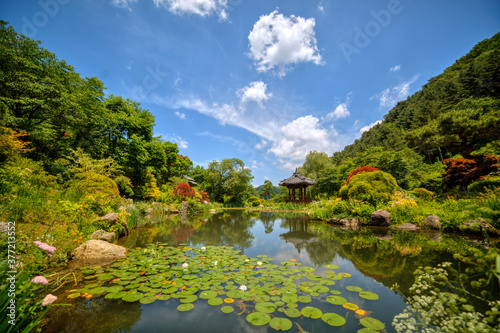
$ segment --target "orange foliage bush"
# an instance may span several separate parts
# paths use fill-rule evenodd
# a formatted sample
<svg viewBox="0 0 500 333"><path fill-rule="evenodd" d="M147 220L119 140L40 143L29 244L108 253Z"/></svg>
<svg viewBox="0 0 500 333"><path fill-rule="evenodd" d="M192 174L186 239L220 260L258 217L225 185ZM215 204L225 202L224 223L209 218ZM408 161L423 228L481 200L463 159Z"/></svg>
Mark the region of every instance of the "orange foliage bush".
<svg viewBox="0 0 500 333"><path fill-rule="evenodd" d="M192 187L185 183L179 183L173 193L174 193L175 196L182 196L184 199L188 197L193 198L195 197L196 193L194 189Z"/></svg>
<svg viewBox="0 0 500 333"><path fill-rule="evenodd" d="M353 176L360 173L365 172L379 171L380 170L374 167L364 166L363 167L359 167L350 172L347 178L346 183L347 184Z"/></svg>
<svg viewBox="0 0 500 333"><path fill-rule="evenodd" d="M460 158L454 159L450 158L443 161L446 166L446 172L444 177L444 181L447 187L451 188L458 185L460 189L464 190L468 185L477 180L480 180L491 173L500 170L500 158L490 155L475 155L477 156L472 156L468 159Z"/></svg>

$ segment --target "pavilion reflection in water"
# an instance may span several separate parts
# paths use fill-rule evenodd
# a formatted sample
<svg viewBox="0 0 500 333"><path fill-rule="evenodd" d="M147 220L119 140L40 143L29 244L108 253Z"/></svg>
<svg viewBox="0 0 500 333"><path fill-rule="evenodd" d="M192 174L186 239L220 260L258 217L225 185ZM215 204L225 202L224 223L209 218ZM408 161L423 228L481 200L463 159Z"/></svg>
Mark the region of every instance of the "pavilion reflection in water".
<svg viewBox="0 0 500 333"><path fill-rule="evenodd" d="M289 229L288 233L280 234L280 238L286 242L294 245L300 255L301 250L305 248L308 243L312 243L318 241L317 235L308 231L308 221L303 218L287 218L285 224L281 227L284 227L288 225Z"/></svg>

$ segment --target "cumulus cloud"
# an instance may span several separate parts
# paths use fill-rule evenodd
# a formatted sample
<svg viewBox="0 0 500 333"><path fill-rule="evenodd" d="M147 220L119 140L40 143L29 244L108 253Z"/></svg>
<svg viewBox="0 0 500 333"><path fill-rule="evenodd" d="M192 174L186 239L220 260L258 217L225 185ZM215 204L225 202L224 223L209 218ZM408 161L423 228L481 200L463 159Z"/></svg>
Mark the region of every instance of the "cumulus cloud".
<svg viewBox="0 0 500 333"><path fill-rule="evenodd" d="M350 104L350 97L351 93L350 92L347 96L347 100L343 103L339 103L335 109L335 110L327 114L325 117L326 120L331 120L331 119L335 120L345 118L350 116L350 113L348 109Z"/></svg>
<svg viewBox="0 0 500 333"><path fill-rule="evenodd" d="M227 0L153 0L157 8L163 7L168 9L171 13L178 15L189 14L193 14L198 15L203 17L212 15L213 14L217 14L221 20L226 20L228 16L226 9L227 9ZM121 1L127 1L125 0L118 0Z"/></svg>
<svg viewBox="0 0 500 333"><path fill-rule="evenodd" d="M264 82L260 81L250 83L250 85L243 88L239 91L241 102L241 106L248 102L252 101L256 103L260 108L264 108L263 102L268 100L273 95L270 93L266 94L267 86Z"/></svg>
<svg viewBox="0 0 500 333"><path fill-rule="evenodd" d="M379 120L377 121L372 123L368 125L363 127L360 129L360 133L366 132L367 131L376 125L381 123L382 121L383 120Z"/></svg>
<svg viewBox="0 0 500 333"><path fill-rule="evenodd" d="M293 170L302 163L305 157L309 151L314 150L326 152L332 152L336 147L332 143L332 133L325 128L319 123L319 119L309 114L308 116L300 117L285 125L281 129L282 139L272 144L274 145L267 151L276 155L285 169Z"/></svg>
<svg viewBox="0 0 500 333"><path fill-rule="evenodd" d="M112 0L111 3L113 5L119 8L123 8L126 9L131 10L131 5L132 3L136 3L139 0Z"/></svg>
<svg viewBox="0 0 500 333"><path fill-rule="evenodd" d="M401 69L401 65L397 65L395 66L391 68L390 67L390 72L395 72L400 70Z"/></svg>
<svg viewBox="0 0 500 333"><path fill-rule="evenodd" d="M183 149L187 149L188 147L188 142L181 137L176 135L169 135L165 136L165 139L172 142L177 143L179 148Z"/></svg>
<svg viewBox="0 0 500 333"><path fill-rule="evenodd" d="M276 10L269 14L261 16L254 26L248 37L250 50L250 57L255 61L257 70L263 72L277 68L279 74L283 76L291 65L297 64L303 62L311 62L318 65L322 64L322 58L318 50L314 30L315 22L314 18L305 19L294 15L287 17Z"/></svg>
<svg viewBox="0 0 500 333"><path fill-rule="evenodd" d="M179 118L181 119L185 119L186 117L186 115L185 114L178 111L177 110L174 114Z"/></svg>
<svg viewBox="0 0 500 333"><path fill-rule="evenodd" d="M385 107L390 108L394 107L398 102L408 97L410 92L410 87L412 83L416 81L417 75L410 80L402 83L391 88L387 88L380 93L370 98L371 99L378 99L380 108L384 108Z"/></svg>

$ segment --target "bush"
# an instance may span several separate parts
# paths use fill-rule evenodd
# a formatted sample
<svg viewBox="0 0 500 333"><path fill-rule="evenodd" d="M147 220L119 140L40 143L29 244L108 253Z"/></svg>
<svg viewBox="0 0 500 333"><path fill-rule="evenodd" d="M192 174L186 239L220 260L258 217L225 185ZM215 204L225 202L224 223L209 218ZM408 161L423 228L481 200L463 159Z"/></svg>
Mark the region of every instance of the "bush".
<svg viewBox="0 0 500 333"><path fill-rule="evenodd" d="M246 205L252 207L256 207L260 205L260 200L259 198L255 196L252 196L247 199Z"/></svg>
<svg viewBox="0 0 500 333"><path fill-rule="evenodd" d="M365 172L369 172L378 171L380 170L374 167L364 166L361 167L357 168L350 172L347 178L346 183L346 184L349 183L350 179L354 176L360 173Z"/></svg>
<svg viewBox="0 0 500 333"><path fill-rule="evenodd" d="M100 174L92 173L78 173L73 181L70 186L70 189L80 193L85 196L86 195L95 195L97 192L106 197L115 197L119 196L119 190L117 184L110 178L106 176Z"/></svg>
<svg viewBox="0 0 500 333"><path fill-rule="evenodd" d="M343 199L354 199L368 202L373 205L375 205L380 202L386 202L390 200L393 193L398 187L396 180L390 174L380 171L373 171L371 172L367 172L359 173L352 177L349 183L346 184L340 189L339 194Z"/></svg>
<svg viewBox="0 0 500 333"><path fill-rule="evenodd" d="M179 183L178 185L173 192L174 195L182 197L185 201L186 198L193 198L196 196L196 192L195 191L192 187L185 183Z"/></svg>
<svg viewBox="0 0 500 333"><path fill-rule="evenodd" d="M114 179L114 180L117 185L119 189L120 195L128 197L132 197L134 196L134 192L132 188L132 184L130 179L127 177L123 176L119 176Z"/></svg>
<svg viewBox="0 0 500 333"><path fill-rule="evenodd" d="M477 192L483 192L487 189L492 189L499 188L500 186L500 176L495 176L491 177L487 177L481 180L475 182L471 184L467 187L468 191L479 193Z"/></svg>
<svg viewBox="0 0 500 333"><path fill-rule="evenodd" d="M416 188L409 192L419 198L427 199L428 200L432 199L435 195L435 193L424 188Z"/></svg>

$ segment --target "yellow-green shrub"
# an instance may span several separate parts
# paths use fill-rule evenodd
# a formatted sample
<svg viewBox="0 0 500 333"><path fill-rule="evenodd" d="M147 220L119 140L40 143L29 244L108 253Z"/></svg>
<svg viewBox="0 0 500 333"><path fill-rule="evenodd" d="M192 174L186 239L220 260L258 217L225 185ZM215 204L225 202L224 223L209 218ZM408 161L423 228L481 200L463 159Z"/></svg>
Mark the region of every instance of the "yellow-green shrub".
<svg viewBox="0 0 500 333"><path fill-rule="evenodd" d="M344 199L353 199L365 201L375 205L379 202L386 202L390 200L393 193L399 187L394 177L389 174L382 171L373 171L371 172L365 172L357 174L351 178L349 183L344 185L339 191L339 195Z"/></svg>
<svg viewBox="0 0 500 333"><path fill-rule="evenodd" d="M84 196L89 195L93 195L99 193L104 196L108 196L113 197L119 196L119 190L117 184L110 178L106 176L100 174L92 173L80 173L76 175L74 180L69 188L80 193Z"/></svg>

